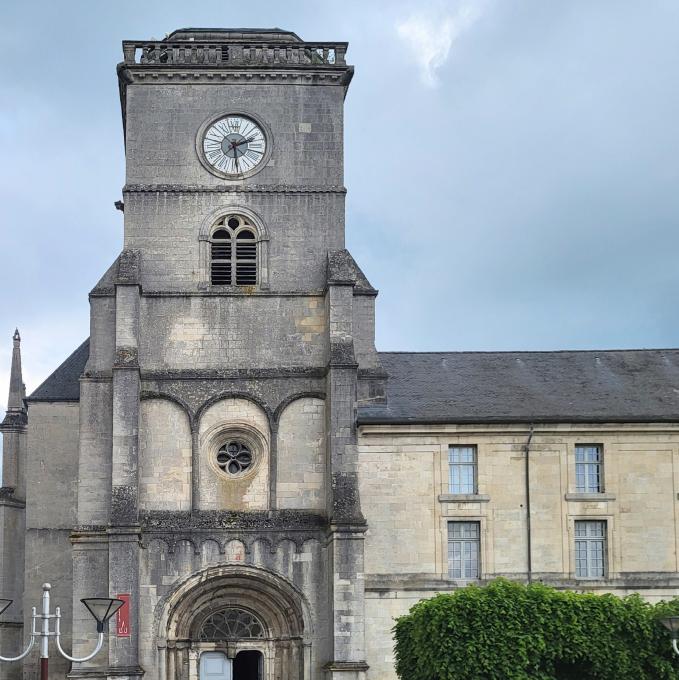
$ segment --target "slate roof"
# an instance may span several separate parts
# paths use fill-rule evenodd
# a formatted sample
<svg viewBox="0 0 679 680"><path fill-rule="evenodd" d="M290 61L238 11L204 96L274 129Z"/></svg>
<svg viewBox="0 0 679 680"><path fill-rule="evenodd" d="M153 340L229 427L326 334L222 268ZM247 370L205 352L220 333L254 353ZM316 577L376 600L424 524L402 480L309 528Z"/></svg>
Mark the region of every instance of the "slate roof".
<svg viewBox="0 0 679 680"><path fill-rule="evenodd" d="M26 401L79 401L80 395L80 389L79 380L89 356L89 337L28 397Z"/></svg>
<svg viewBox="0 0 679 680"><path fill-rule="evenodd" d="M379 355L388 376L388 404L359 408L359 422L363 424L376 423L593 422L642 422L679 421L679 349L653 350L558 351L552 352L455 352L433 353L387 352ZM89 340L83 343L47 380L30 395L28 401L77 401L79 397L79 380L88 358Z"/></svg>
<svg viewBox="0 0 679 680"><path fill-rule="evenodd" d="M380 353L380 358L388 376L388 405L359 409L359 423L388 423L577 422L626 422L679 421L679 349L661 350L631 350L518 352Z"/></svg>

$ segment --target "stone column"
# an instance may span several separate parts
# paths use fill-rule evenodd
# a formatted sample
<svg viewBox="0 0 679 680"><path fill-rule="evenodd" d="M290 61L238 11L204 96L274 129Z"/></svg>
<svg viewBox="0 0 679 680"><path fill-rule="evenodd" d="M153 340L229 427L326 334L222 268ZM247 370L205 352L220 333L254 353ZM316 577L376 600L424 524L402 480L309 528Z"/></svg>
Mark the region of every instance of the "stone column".
<svg viewBox="0 0 679 680"><path fill-rule="evenodd" d="M178 643L177 647L180 652L181 663L180 680L199 680L199 667L200 659L199 650L192 649L189 645L190 643L185 642L183 643Z"/></svg>
<svg viewBox="0 0 679 680"><path fill-rule="evenodd" d="M200 506L200 453L199 432L197 423L192 423L191 440L192 449L191 462L191 512L193 513L199 510Z"/></svg>
<svg viewBox="0 0 679 680"><path fill-rule="evenodd" d="M176 667L176 647L174 641L169 641L167 647L165 651L167 660L166 663L167 672L165 680L177 680Z"/></svg>

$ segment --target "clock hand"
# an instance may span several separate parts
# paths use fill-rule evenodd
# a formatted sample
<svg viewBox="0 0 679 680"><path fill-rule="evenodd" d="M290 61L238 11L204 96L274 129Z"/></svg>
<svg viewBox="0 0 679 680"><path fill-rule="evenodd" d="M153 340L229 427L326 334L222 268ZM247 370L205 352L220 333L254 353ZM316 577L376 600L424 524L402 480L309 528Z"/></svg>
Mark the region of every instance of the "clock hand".
<svg viewBox="0 0 679 680"><path fill-rule="evenodd" d="M238 158L237 143L233 141L230 141L230 148L233 152L234 156L233 156L236 162L236 165L238 165Z"/></svg>
<svg viewBox="0 0 679 680"><path fill-rule="evenodd" d="M237 146L254 141L254 137L249 137L249 138L241 140L241 141L236 143L232 143L232 146L236 147Z"/></svg>

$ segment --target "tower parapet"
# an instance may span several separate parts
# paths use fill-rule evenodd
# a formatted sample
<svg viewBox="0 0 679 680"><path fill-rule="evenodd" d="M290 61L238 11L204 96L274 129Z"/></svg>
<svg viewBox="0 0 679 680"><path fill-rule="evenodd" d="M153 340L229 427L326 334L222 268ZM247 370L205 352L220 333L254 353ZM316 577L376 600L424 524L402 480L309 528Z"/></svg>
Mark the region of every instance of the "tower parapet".
<svg viewBox="0 0 679 680"><path fill-rule="evenodd" d="M237 29L233 30L211 29L179 29L162 40L123 41L124 66L138 65L172 67L188 65L211 68L273 67L284 66L298 68L330 67L339 70L346 70L346 54L348 42L304 42L294 33L277 29Z"/></svg>

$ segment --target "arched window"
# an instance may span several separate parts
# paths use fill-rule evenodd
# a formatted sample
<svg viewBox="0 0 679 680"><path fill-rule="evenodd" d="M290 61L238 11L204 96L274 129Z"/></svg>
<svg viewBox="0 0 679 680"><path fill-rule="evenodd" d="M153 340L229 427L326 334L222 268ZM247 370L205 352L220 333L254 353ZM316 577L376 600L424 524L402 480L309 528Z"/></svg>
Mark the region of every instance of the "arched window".
<svg viewBox="0 0 679 680"><path fill-rule="evenodd" d="M238 215L229 215L220 219L214 226L210 239L211 281L212 285L229 285L246 286L257 285L257 241L254 228L245 217Z"/></svg>
<svg viewBox="0 0 679 680"><path fill-rule="evenodd" d="M210 641L229 640L245 638L264 638L264 629L260 621L252 614L245 610L237 608L228 608L213 613L205 619L200 628L199 637L200 641Z"/></svg>

